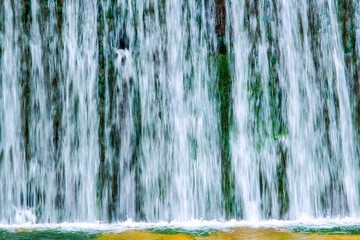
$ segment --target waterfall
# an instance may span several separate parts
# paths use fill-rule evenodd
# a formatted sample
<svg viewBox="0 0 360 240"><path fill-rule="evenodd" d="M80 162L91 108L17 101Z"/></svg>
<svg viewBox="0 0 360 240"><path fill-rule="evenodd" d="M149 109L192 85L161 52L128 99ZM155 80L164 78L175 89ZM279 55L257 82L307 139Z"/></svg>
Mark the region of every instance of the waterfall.
<svg viewBox="0 0 360 240"><path fill-rule="evenodd" d="M351 14L334 1L232 1L229 14L229 26L232 30L231 40L233 48L234 74L233 96L234 102L234 125L236 129L232 138L232 159L235 189L235 199L243 205L245 218L277 218L282 215L294 220L304 215L313 217L334 216L357 216L359 209L359 172L356 124L357 89L350 89L358 84L352 58L357 60L357 54L352 52L352 48L344 49L343 45L355 43L342 43L350 40L341 38L341 34L352 34L351 16L346 20L339 14ZM354 2L348 1L343 4L350 8L360 7Z"/></svg>
<svg viewBox="0 0 360 240"><path fill-rule="evenodd" d="M187 221L192 219L219 220L252 220L277 219L294 220L304 217L360 217L360 168L359 164L360 118L359 66L360 52L360 4L356 1L308 0L95 0L83 1L61 0L2 0L0 4L0 224L114 221Z"/></svg>

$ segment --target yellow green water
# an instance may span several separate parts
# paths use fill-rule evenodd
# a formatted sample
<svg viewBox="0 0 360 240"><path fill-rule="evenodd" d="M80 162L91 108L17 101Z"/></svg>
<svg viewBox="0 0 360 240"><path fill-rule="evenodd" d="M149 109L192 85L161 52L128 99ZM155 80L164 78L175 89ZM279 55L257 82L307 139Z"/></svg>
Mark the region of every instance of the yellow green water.
<svg viewBox="0 0 360 240"><path fill-rule="evenodd" d="M356 239L360 239L360 227L354 226L350 228L300 228L261 228L241 227L218 230L214 229L186 230L179 228L153 228L138 230L140 229L129 230L116 233L109 230L106 231L102 230L73 231L58 229L23 229L21 228L9 230L0 230L0 240L6 239L27 240L58 240L121 240L136 240L140 239L157 240L241 240L245 239L266 240L328 240L333 239L337 240Z"/></svg>
<svg viewBox="0 0 360 240"><path fill-rule="evenodd" d="M139 239L158 240L227 240L225 239L234 240L250 239L263 240L306 240L329 239L336 239L340 240L351 239L360 239L360 235L347 235L325 234L304 233L300 233L292 232L287 230L274 228L234 228L226 231L220 231L216 233L211 234L207 236L193 236L182 234L161 234L147 231L135 230L127 231L120 233L110 233L99 236L96 240L135 240Z"/></svg>

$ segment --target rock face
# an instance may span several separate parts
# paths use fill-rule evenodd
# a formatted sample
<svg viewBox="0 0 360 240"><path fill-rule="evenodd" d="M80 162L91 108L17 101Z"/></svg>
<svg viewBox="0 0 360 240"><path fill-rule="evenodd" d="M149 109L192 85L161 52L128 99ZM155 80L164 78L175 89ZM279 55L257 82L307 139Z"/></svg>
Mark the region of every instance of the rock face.
<svg viewBox="0 0 360 240"><path fill-rule="evenodd" d="M218 38L222 38L225 36L226 26L226 1L224 0L215 0L216 16L216 25L215 30Z"/></svg>

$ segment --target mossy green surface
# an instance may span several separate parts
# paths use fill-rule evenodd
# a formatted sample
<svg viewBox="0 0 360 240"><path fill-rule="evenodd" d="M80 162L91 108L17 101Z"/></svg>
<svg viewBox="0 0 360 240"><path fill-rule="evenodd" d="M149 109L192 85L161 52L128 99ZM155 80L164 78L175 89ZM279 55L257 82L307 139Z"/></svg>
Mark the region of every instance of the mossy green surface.
<svg viewBox="0 0 360 240"><path fill-rule="evenodd" d="M226 46L224 40L220 39L218 42L217 69L217 78L218 84L217 93L219 105L220 125L221 147L221 156L222 178L222 189L224 197L226 217L231 219L233 211L232 209L233 189L231 167L230 144L230 132L232 120L231 115L231 89L232 83L229 66L229 60L228 55L226 51Z"/></svg>
<svg viewBox="0 0 360 240"><path fill-rule="evenodd" d="M12 231L0 230L0 240L6 240L10 239L15 240L67 240L90 240L95 239L102 233L100 232L93 232L77 231L71 232L73 231L50 230L39 230L41 231L35 230L34 231L28 230L20 230Z"/></svg>

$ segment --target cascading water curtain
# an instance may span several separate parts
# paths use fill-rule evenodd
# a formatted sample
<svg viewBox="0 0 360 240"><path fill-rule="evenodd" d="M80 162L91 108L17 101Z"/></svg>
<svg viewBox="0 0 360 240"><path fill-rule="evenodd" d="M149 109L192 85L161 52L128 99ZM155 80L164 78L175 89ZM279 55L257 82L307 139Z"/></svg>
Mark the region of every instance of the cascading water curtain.
<svg viewBox="0 0 360 240"><path fill-rule="evenodd" d="M360 215L359 200L359 122L359 56L358 39L359 27L358 23L360 6L357 1L344 1L320 0L316 1L296 0L262 0L258 1L246 0L231 0L228 4L228 40L230 47L229 61L233 61L234 78L232 88L234 129L231 139L231 153L234 188L234 212L240 212L245 219L255 219L274 218L297 219L304 216L313 217L340 217L347 216L356 217Z"/></svg>
<svg viewBox="0 0 360 240"><path fill-rule="evenodd" d="M0 224L24 223L89 222L97 221L112 222L130 219L137 221L185 221L193 219L226 220L298 219L302 217L360 217L360 163L359 159L360 123L359 61L360 57L360 4L354 0L227 0L90 0L84 1L62 0L1 0L0 8Z"/></svg>
<svg viewBox="0 0 360 240"><path fill-rule="evenodd" d="M216 44L214 6L213 1L175 1L131 0L107 1L103 0L77 1L3 0L0 6L1 79L0 196L0 223L83 221L116 221L129 219L150 221L169 220L186 220L192 218L215 219L223 216L222 203L220 152L216 98L214 94L216 76L215 55Z"/></svg>

